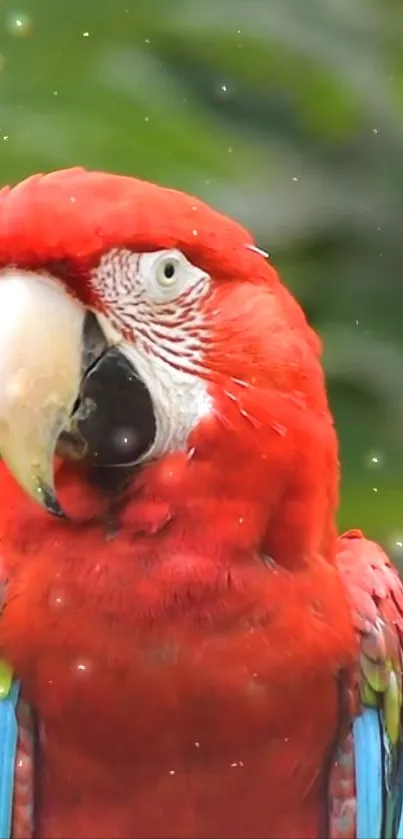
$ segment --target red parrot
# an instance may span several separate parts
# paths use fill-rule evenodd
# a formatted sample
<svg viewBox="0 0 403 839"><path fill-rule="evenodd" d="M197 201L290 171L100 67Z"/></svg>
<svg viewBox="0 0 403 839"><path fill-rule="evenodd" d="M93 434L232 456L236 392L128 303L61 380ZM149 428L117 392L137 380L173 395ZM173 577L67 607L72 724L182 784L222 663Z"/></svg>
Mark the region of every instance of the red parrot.
<svg viewBox="0 0 403 839"><path fill-rule="evenodd" d="M337 439L326 393L319 340L298 305L246 230L193 197L132 178L74 169L31 178L0 193L0 537L2 607L0 615L0 836L87 839L356 839L403 836L401 743L403 588L382 549L354 530L339 538L335 523L339 480Z"/></svg>

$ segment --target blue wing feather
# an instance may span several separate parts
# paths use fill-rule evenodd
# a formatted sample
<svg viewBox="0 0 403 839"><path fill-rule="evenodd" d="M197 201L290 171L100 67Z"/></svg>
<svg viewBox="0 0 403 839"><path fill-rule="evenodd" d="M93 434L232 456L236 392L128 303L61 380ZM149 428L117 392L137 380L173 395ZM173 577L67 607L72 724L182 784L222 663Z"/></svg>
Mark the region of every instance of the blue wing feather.
<svg viewBox="0 0 403 839"><path fill-rule="evenodd" d="M0 700L0 839L10 839L11 831L13 796L14 774L18 735L18 726L16 716L16 708L20 688L19 683L14 681L6 698Z"/></svg>
<svg viewBox="0 0 403 839"><path fill-rule="evenodd" d="M383 753L378 710L370 708L365 708L360 716L356 718L353 724L357 809L356 817L357 823L357 839L381 839L382 835L383 811L383 797L382 793L383 785Z"/></svg>
<svg viewBox="0 0 403 839"><path fill-rule="evenodd" d="M354 702L352 725L354 766L356 839L403 839L403 737L402 714L403 616L403 584L388 558L379 545L364 538L359 531L350 531L338 540L337 562L350 601L353 623L356 629L359 655L354 693L359 703ZM340 832L340 819L335 828Z"/></svg>

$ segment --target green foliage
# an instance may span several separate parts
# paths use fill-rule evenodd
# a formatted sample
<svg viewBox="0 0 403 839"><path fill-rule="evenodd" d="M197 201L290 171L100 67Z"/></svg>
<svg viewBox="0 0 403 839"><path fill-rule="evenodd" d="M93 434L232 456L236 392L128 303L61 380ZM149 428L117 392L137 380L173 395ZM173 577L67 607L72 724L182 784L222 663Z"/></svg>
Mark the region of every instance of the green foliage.
<svg viewBox="0 0 403 839"><path fill-rule="evenodd" d="M267 248L324 340L330 395L340 433L343 480L342 526L359 525L390 544L403 534L402 280L403 146L403 11L400 0L164 0L22 0L22 9L6 0L0 6L0 181L14 181L34 171L79 164L131 173L189 190L236 216L253 230L260 245Z"/></svg>

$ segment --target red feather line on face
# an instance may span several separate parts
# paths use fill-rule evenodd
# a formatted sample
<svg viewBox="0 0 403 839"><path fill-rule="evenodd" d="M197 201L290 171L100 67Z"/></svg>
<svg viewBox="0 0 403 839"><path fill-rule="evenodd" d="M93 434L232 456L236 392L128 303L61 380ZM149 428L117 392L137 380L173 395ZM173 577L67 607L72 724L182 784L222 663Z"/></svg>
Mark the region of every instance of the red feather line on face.
<svg viewBox="0 0 403 839"><path fill-rule="evenodd" d="M90 290L85 282L88 271L96 265L101 255L113 248L128 248L136 252L173 248L181 249L192 262L216 277L254 277L259 256L245 246L254 244L250 234L238 224L215 211L198 199L178 191L162 187L133 178L75 168L31 177L12 188L6 187L0 192L0 264L12 264L31 268L56 266L67 281L75 285L74 291L87 303ZM276 274L272 267L261 265L266 279L276 283Z"/></svg>

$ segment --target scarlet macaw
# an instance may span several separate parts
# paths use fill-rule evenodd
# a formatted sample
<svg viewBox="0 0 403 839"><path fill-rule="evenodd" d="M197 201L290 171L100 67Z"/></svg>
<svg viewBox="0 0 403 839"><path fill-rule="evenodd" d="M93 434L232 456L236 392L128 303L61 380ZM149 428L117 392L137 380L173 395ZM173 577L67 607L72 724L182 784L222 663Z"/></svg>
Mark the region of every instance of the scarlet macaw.
<svg viewBox="0 0 403 839"><path fill-rule="evenodd" d="M0 619L0 836L87 839L241 839L358 839L402 836L402 668L403 590L397 575L380 547L354 530L339 538L334 524L339 492L337 440L327 400L318 339L301 310L245 229L195 198L131 178L74 169L31 178L0 193L0 513L2 604Z"/></svg>

